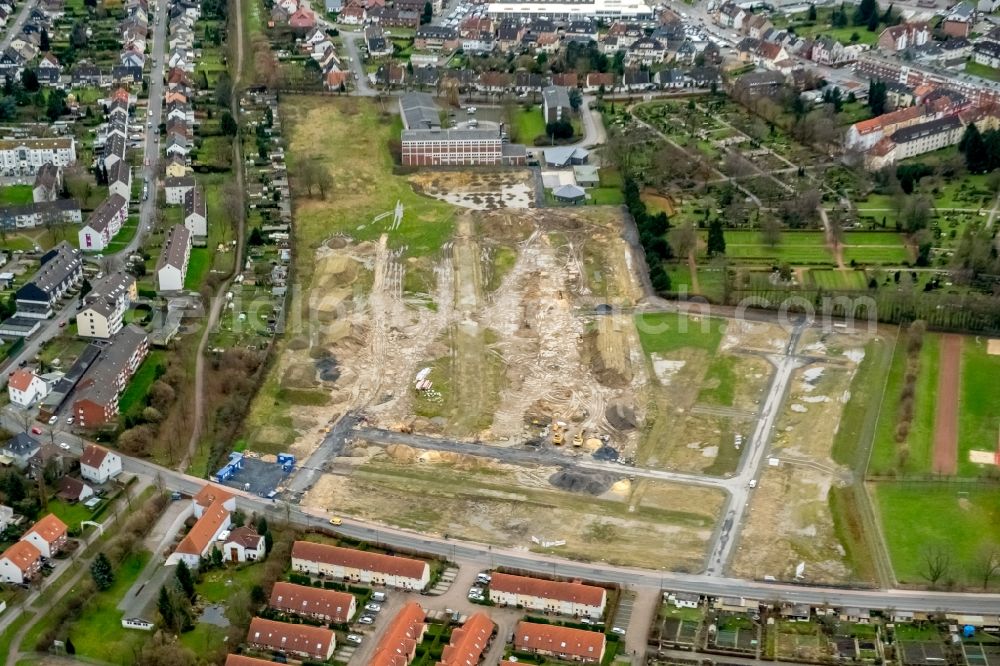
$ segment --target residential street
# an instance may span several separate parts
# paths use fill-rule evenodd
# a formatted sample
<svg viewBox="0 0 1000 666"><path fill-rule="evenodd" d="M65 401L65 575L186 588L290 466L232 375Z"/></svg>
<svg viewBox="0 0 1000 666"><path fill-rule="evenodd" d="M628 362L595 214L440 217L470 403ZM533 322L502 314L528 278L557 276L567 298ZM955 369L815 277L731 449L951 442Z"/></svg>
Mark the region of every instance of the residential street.
<svg viewBox="0 0 1000 666"><path fill-rule="evenodd" d="M14 37L20 33L32 8L37 5L37 0L24 0L19 9L14 20L8 22L5 33L0 41L0 53L8 48Z"/></svg>
<svg viewBox="0 0 1000 666"><path fill-rule="evenodd" d="M345 32L340 33L344 43L348 58L350 59L350 67L355 79L356 88L353 94L360 96L369 97L375 96L380 93L371 87L367 74L365 71L360 49L358 45L358 41L363 40L363 33L357 32Z"/></svg>

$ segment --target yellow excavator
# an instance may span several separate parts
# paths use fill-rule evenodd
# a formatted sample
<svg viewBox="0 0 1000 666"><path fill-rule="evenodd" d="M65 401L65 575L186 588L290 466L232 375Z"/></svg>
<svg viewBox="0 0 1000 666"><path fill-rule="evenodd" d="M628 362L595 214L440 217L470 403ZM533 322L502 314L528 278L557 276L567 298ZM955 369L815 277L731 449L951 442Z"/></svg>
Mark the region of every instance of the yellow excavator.
<svg viewBox="0 0 1000 666"><path fill-rule="evenodd" d="M555 445L562 445L564 441L564 429L560 422L553 422L552 427L552 443Z"/></svg>
<svg viewBox="0 0 1000 666"><path fill-rule="evenodd" d="M582 429L574 435L573 442L573 447L578 447L582 446L584 438Z"/></svg>

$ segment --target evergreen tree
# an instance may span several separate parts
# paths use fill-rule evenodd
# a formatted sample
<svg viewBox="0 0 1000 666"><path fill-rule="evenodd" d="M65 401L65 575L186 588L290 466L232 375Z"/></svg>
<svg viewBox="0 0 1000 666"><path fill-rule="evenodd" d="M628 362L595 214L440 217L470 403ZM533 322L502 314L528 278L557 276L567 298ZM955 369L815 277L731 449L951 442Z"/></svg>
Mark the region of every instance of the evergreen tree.
<svg viewBox="0 0 1000 666"><path fill-rule="evenodd" d="M102 551L91 564L90 569L91 575L97 589L102 591L110 588L114 581L114 575L110 561Z"/></svg>
<svg viewBox="0 0 1000 666"><path fill-rule="evenodd" d="M263 533L265 544L265 553L268 554L271 552L273 545L273 537L271 532L268 530Z"/></svg>
<svg viewBox="0 0 1000 666"><path fill-rule="evenodd" d="M21 77L21 82L25 91L30 92L36 92L40 90L40 85L36 71L31 68L26 68L22 70Z"/></svg>
<svg viewBox="0 0 1000 666"><path fill-rule="evenodd" d="M217 546L213 546L210 557L212 567L217 568L221 568L223 564L223 557L221 552Z"/></svg>
<svg viewBox="0 0 1000 666"><path fill-rule="evenodd" d="M224 111L221 117L221 128L223 133L227 136L235 136L238 131L238 126L235 120L229 111Z"/></svg>
<svg viewBox="0 0 1000 666"><path fill-rule="evenodd" d="M68 636L65 642L65 650L68 655L75 655L76 651L75 646L72 641Z"/></svg>
<svg viewBox="0 0 1000 666"><path fill-rule="evenodd" d="M855 11L853 18L854 25L868 25L872 15L875 14L877 19L879 9L877 0L861 0Z"/></svg>
<svg viewBox="0 0 1000 666"><path fill-rule="evenodd" d="M726 250L726 244L722 221L720 218L715 218L710 222L708 231L707 242L707 251L709 256L724 255Z"/></svg>
<svg viewBox="0 0 1000 666"><path fill-rule="evenodd" d="M817 12L815 4L810 4L808 10L807 19L811 22L815 22L817 19Z"/></svg>
<svg viewBox="0 0 1000 666"><path fill-rule="evenodd" d="M876 117L882 115L886 112L887 100L887 93L885 83L881 81L871 80L869 85L868 98L868 105L871 112Z"/></svg>
<svg viewBox="0 0 1000 666"><path fill-rule="evenodd" d="M877 12L873 12L870 16L866 25L869 32L875 32L879 25L879 17Z"/></svg>
<svg viewBox="0 0 1000 666"><path fill-rule="evenodd" d="M182 559L178 564L175 574L181 589L190 601L194 601L196 593L193 577L189 568Z"/></svg>
<svg viewBox="0 0 1000 666"><path fill-rule="evenodd" d="M163 621L164 626L171 628L175 627L176 618L176 614L173 603L166 586L161 586L157 602L157 609Z"/></svg>
<svg viewBox="0 0 1000 666"><path fill-rule="evenodd" d="M891 2L883 15L881 19L882 23L889 25L893 25L894 18L893 17L893 13L894 7Z"/></svg>
<svg viewBox="0 0 1000 666"><path fill-rule="evenodd" d="M50 39L47 30L43 28L40 33L40 40L39 47L42 52L46 52L50 51Z"/></svg>
<svg viewBox="0 0 1000 666"><path fill-rule="evenodd" d="M959 150L965 153L966 168L972 173L982 173L987 171L991 160L987 150L987 145L975 124L974 122L967 127L959 145Z"/></svg>
<svg viewBox="0 0 1000 666"><path fill-rule="evenodd" d="M422 24L427 24L431 22L433 18L433 6L429 0L425 4L421 15L420 22Z"/></svg>

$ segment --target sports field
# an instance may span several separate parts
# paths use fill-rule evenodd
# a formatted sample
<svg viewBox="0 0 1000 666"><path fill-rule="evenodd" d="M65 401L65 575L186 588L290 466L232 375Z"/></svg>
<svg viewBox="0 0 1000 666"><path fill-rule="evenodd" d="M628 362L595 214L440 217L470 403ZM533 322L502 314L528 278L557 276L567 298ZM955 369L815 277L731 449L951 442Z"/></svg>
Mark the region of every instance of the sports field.
<svg viewBox="0 0 1000 666"><path fill-rule="evenodd" d="M970 337L964 338L959 419L959 450L958 471L961 476L974 476L984 473L984 466L969 462L970 450L998 451L1000 432L1000 393L997 389L997 379L1000 375L1000 355L988 355L987 350L988 342L986 338Z"/></svg>

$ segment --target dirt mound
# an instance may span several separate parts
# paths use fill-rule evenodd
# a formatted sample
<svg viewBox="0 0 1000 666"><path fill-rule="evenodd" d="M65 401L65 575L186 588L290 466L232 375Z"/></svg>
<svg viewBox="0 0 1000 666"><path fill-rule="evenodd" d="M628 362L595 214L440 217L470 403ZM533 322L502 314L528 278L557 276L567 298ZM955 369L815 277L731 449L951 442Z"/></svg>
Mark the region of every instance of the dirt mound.
<svg viewBox="0 0 1000 666"><path fill-rule="evenodd" d="M618 430L631 430L637 427L638 421L634 406L619 400L608 403L605 412L605 417L610 425Z"/></svg>
<svg viewBox="0 0 1000 666"><path fill-rule="evenodd" d="M612 388L621 388L627 385L630 378L623 373L617 368L608 365L605 355L601 353L601 349L599 345L600 337L598 331L594 330L587 333L582 337L581 353L583 362L589 365L594 376L602 385Z"/></svg>
<svg viewBox="0 0 1000 666"><path fill-rule="evenodd" d="M600 472L588 472L577 470L562 470L552 475L548 480L552 485L565 491L595 495L600 495L610 490L617 479L613 475Z"/></svg>
<svg viewBox="0 0 1000 666"><path fill-rule="evenodd" d="M328 240L325 245L331 249L341 249L347 246L347 239L340 237L333 237Z"/></svg>
<svg viewBox="0 0 1000 666"><path fill-rule="evenodd" d="M301 336L296 336L288 340L287 345L288 349L295 351L307 349L309 348L309 341L307 337Z"/></svg>
<svg viewBox="0 0 1000 666"><path fill-rule="evenodd" d="M321 381L327 381L334 382L338 380L341 375L336 358L330 356L316 361L315 365Z"/></svg>
<svg viewBox="0 0 1000 666"><path fill-rule="evenodd" d="M281 386L284 388L295 388L300 389L316 387L315 375L316 377L316 370L314 365L307 363L294 363L287 368L284 373L281 380Z"/></svg>
<svg viewBox="0 0 1000 666"><path fill-rule="evenodd" d="M619 453L615 448L605 445L599 448L593 453L593 457L598 460L613 462L619 458Z"/></svg>

